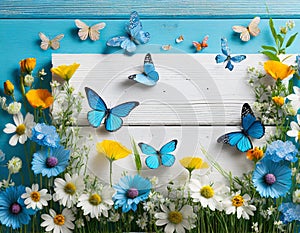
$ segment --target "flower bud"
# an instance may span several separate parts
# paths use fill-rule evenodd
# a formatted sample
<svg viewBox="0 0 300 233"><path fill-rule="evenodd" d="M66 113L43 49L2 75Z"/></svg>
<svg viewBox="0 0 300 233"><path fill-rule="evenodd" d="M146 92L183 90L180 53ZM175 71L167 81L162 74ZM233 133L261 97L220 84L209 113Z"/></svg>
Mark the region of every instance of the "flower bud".
<svg viewBox="0 0 300 233"><path fill-rule="evenodd" d="M17 102L13 102L9 104L7 108L8 113L13 115L19 113L22 105L20 104L22 103Z"/></svg>
<svg viewBox="0 0 300 233"><path fill-rule="evenodd" d="M34 77L32 75L28 74L24 77L24 85L30 87L31 87L31 86L34 81Z"/></svg>
<svg viewBox="0 0 300 233"><path fill-rule="evenodd" d="M22 167L22 160L18 157L14 157L10 160L9 160L7 165L8 167L8 169L11 174L15 174L19 172Z"/></svg>
<svg viewBox="0 0 300 233"><path fill-rule="evenodd" d="M14 86L8 79L5 83L4 81L4 92L5 94L10 96L13 95L14 91Z"/></svg>
<svg viewBox="0 0 300 233"><path fill-rule="evenodd" d="M30 74L32 72L36 65L36 58L28 58L24 59L19 62L21 71L22 73L26 73Z"/></svg>
<svg viewBox="0 0 300 233"><path fill-rule="evenodd" d="M281 106L284 104L284 98L280 96L276 96L272 97L272 99L276 105Z"/></svg>

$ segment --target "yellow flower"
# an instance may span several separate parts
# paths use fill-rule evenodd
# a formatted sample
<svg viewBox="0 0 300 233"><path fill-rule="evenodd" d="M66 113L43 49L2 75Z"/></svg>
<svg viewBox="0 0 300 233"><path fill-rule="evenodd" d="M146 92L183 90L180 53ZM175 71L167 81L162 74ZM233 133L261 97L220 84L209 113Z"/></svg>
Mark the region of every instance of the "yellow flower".
<svg viewBox="0 0 300 233"><path fill-rule="evenodd" d="M51 94L48 90L44 89L31 89L26 93L26 97L28 101L33 108L38 108L45 109L51 106L54 100L53 96Z"/></svg>
<svg viewBox="0 0 300 233"><path fill-rule="evenodd" d="M284 98L280 96L274 96L276 97L272 97L272 99L276 105L281 106L284 104Z"/></svg>
<svg viewBox="0 0 300 233"><path fill-rule="evenodd" d="M36 58L27 58L25 59L24 59L19 62L21 71L23 73L31 73L35 67L36 65Z"/></svg>
<svg viewBox="0 0 300 233"><path fill-rule="evenodd" d="M55 68L51 68L51 72L57 75L63 79L67 81L69 81L73 75L80 65L81 64L74 63L71 65L61 65Z"/></svg>
<svg viewBox="0 0 300 233"><path fill-rule="evenodd" d="M180 160L181 165L185 168L190 172L191 172L195 169L200 169L207 168L209 167L207 163L202 160L201 158L197 157L186 157Z"/></svg>
<svg viewBox="0 0 300 233"><path fill-rule="evenodd" d="M97 150L100 154L104 154L108 159L112 161L124 158L128 156L128 155L132 153L132 151L128 149L118 142L113 140L103 140L103 141L96 144L96 148Z"/></svg>
<svg viewBox="0 0 300 233"><path fill-rule="evenodd" d="M4 81L4 92L5 94L10 96L13 95L14 91L14 86L8 79L5 83Z"/></svg>
<svg viewBox="0 0 300 233"><path fill-rule="evenodd" d="M264 154L262 150L258 147L256 147L253 149L248 150L246 155L249 160L254 161L252 160L256 161L260 160L263 156Z"/></svg>
<svg viewBox="0 0 300 233"><path fill-rule="evenodd" d="M264 68L268 75L269 74L273 79L278 80L278 79L282 80L286 78L295 73L295 71L292 67L277 61L270 60L264 63Z"/></svg>

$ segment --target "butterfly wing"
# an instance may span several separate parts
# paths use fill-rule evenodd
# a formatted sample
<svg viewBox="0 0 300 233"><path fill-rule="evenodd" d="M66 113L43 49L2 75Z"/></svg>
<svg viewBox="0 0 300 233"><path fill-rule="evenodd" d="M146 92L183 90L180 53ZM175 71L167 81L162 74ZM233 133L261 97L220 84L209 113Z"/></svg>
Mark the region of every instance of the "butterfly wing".
<svg viewBox="0 0 300 233"><path fill-rule="evenodd" d="M50 45L50 41L49 39L44 33L40 32L39 35L39 36L41 40L40 48L44 50L45 50L49 49Z"/></svg>
<svg viewBox="0 0 300 233"><path fill-rule="evenodd" d="M225 38L221 38L221 50L223 54L227 57L228 56L230 56L230 50L228 46L227 39Z"/></svg>
<svg viewBox="0 0 300 233"><path fill-rule="evenodd" d="M139 18L138 12L134 11L131 13L129 25L127 25L126 30L129 35L134 39L137 44L144 44L148 42L150 38L150 34L147 32L142 31L142 24Z"/></svg>
<svg viewBox="0 0 300 233"><path fill-rule="evenodd" d="M157 150L151 146L145 143L139 143L138 145L140 148L142 152L143 153L147 155L157 155Z"/></svg>
<svg viewBox="0 0 300 233"><path fill-rule="evenodd" d="M105 121L105 124L106 130L112 132L117 130L120 129L123 123L123 119L122 121L121 117L126 117L135 107L139 105L139 102L127 102L122 104L121 104L111 109L110 110L107 117Z"/></svg>
<svg viewBox="0 0 300 233"><path fill-rule="evenodd" d="M138 74L130 75L128 78L133 80L139 83L143 84L147 86L153 86L155 85L157 81L155 81L151 79L146 75L142 73L143 74Z"/></svg>
<svg viewBox="0 0 300 233"><path fill-rule="evenodd" d="M226 56L219 54L215 57L216 62L219 63L225 62L227 58Z"/></svg>
<svg viewBox="0 0 300 233"><path fill-rule="evenodd" d="M244 40L245 42L250 40L250 34L247 28L243 26L234 26L232 27L233 31L234 31L238 33L240 33L240 38L243 42Z"/></svg>
<svg viewBox="0 0 300 233"><path fill-rule="evenodd" d="M145 143L139 143L138 145L143 153L147 155L150 155L146 158L145 162L148 168L149 167L151 169L155 169L159 167L160 165L160 159L156 149L149 145Z"/></svg>
<svg viewBox="0 0 300 233"><path fill-rule="evenodd" d="M208 47L208 46L207 42L209 37L207 34L202 41L201 45L202 45L203 48Z"/></svg>
<svg viewBox="0 0 300 233"><path fill-rule="evenodd" d="M100 36L100 34L99 30L103 29L106 25L106 24L102 22L103 23L99 23L94 25L89 28L89 36L92 41L96 41L99 40Z"/></svg>
<svg viewBox="0 0 300 233"><path fill-rule="evenodd" d="M60 42L59 42L64 36L64 34L60 34L58 35L54 38L51 40L50 41L50 45L53 50L58 50L56 49L60 48Z"/></svg>
<svg viewBox="0 0 300 233"><path fill-rule="evenodd" d="M260 32L260 28L259 30L258 25L260 22L260 17L255 17L250 23L248 27L248 29L249 33L253 36L257 36Z"/></svg>
<svg viewBox="0 0 300 233"><path fill-rule="evenodd" d="M167 143L160 149L159 153L161 157L161 163L165 166L169 167L173 165L175 161L175 156L171 154L170 153L174 151L176 148L178 142L177 140L173 140Z"/></svg>
<svg viewBox="0 0 300 233"><path fill-rule="evenodd" d="M226 65L225 68L226 70L226 68L231 71L233 70L234 66L231 61L232 60L228 60Z"/></svg>
<svg viewBox="0 0 300 233"><path fill-rule="evenodd" d="M236 63L238 63L244 60L245 58L246 60L246 56L244 55L238 55L231 57L231 59L230 60Z"/></svg>
<svg viewBox="0 0 300 233"><path fill-rule="evenodd" d="M128 38L129 39L124 40L120 45L120 47L126 50L127 52L131 53L135 51L136 50L136 46L135 43Z"/></svg>
<svg viewBox="0 0 300 233"><path fill-rule="evenodd" d="M161 161L162 165L167 166L165 167L169 167L173 165L175 161L175 156L171 154L162 154L161 157Z"/></svg>
<svg viewBox="0 0 300 233"><path fill-rule="evenodd" d="M118 37L114 37L108 40L106 44L107 46L114 47L121 47L121 45L124 41L129 40L129 38L125 36L116 36Z"/></svg>
<svg viewBox="0 0 300 233"><path fill-rule="evenodd" d="M93 127L99 127L101 123L107 112L107 107L105 103L101 97L94 91L91 89L87 87L85 87L85 90L89 105L93 110L89 111L87 116L88 120Z"/></svg>
<svg viewBox="0 0 300 233"><path fill-rule="evenodd" d="M232 146L236 146L237 149L242 152L245 152L252 148L252 143L248 137L244 133L240 132L232 132L221 136L217 140L218 143L223 143L228 144Z"/></svg>
<svg viewBox="0 0 300 233"><path fill-rule="evenodd" d="M86 40L88 36L89 32L89 26L87 25L82 21L78 19L75 20L75 25L79 28L78 35L81 40Z"/></svg>
<svg viewBox="0 0 300 233"><path fill-rule="evenodd" d="M202 44L196 41L193 41L192 43L194 47L195 47L197 52L202 50Z"/></svg>

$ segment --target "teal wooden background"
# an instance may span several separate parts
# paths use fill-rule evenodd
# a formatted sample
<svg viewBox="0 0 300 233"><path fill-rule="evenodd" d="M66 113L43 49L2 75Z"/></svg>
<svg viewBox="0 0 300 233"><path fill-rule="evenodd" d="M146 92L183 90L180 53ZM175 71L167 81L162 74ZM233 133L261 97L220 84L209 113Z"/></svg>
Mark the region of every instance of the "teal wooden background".
<svg viewBox="0 0 300 233"><path fill-rule="evenodd" d="M1 53L0 60L0 78L1 84L8 79L15 83L17 88L19 67L18 62L27 57L37 57L37 69L44 67L49 70L51 66L51 53L111 53L120 51L113 48L108 48L104 45L108 39L113 36L124 34L124 23L128 21L131 10L135 10L139 12L145 31L149 31L151 35L150 43L157 45L157 50L146 52L159 53L166 53L159 49L162 44L170 44L186 53L195 53L190 43L194 40L201 40L205 35L209 35L209 46L202 53L220 53L220 38L224 36L228 38L232 53L258 53L262 44L270 44L271 37L268 27L268 17L274 17L276 26L283 25L287 19L293 19L296 23L296 31L300 32L300 0L283 1L271 0L267 1L221 0L210 1L206 0L142 1L124 1L120 0L114 1L103 0L57 1L33 1L1 0L0 5L0 49ZM80 41L77 35L77 29L74 23L75 18L83 19L90 25L103 20L108 25L101 32L101 40L96 42L86 41ZM246 43L241 42L238 35L232 32L232 25L247 25L254 16L260 16L262 20L260 27L262 32L259 36ZM6 123L12 122L12 118L0 110L0 147L5 153L8 160L13 156L22 156L22 144L15 147L7 146L10 137L3 133L3 128ZM61 42L61 48L56 51L51 50L45 51L41 50L39 46L40 40L38 36L38 32L43 32L51 37L55 36L60 33L64 33L65 37ZM290 53L300 53L299 37L290 49ZM182 34L186 37L182 44L176 45L174 41L176 37ZM50 73L45 80L45 86L47 86L51 78ZM3 87L0 87L0 95L4 96ZM6 175L1 171L0 180ZM21 96L17 94L17 99ZM167 53L172 53L172 50Z"/></svg>

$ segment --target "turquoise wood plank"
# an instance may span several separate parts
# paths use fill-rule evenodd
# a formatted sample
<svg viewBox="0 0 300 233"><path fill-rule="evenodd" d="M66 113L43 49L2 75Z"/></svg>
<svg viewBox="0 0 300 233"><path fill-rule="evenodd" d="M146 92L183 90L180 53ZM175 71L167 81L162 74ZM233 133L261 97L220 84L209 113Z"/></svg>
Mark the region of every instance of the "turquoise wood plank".
<svg viewBox="0 0 300 233"><path fill-rule="evenodd" d="M154 18L239 18L252 17L258 15L265 18L270 15L274 18L291 18L289 17L299 18L300 14L299 10L300 4L299 0L288 0L284 1L272 0L265 1L257 0L250 1L238 0L216 0L212 1L198 0L199 1L191 0L162 0L158 1L154 0L143 1L135 0L128 1L118 0L113 1L107 0L59 0L53 1L45 0L33 1L11 0L2 0L0 3L0 18L112 18L127 18L127 15L133 10L138 11L143 17Z"/></svg>

